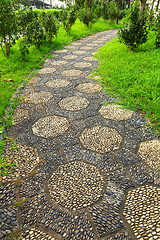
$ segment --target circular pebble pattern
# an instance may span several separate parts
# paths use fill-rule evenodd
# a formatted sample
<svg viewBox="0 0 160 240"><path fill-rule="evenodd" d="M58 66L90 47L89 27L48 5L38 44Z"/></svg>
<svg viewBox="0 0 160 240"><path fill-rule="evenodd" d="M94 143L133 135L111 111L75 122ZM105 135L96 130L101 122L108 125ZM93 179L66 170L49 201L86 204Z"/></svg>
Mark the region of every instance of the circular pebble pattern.
<svg viewBox="0 0 160 240"><path fill-rule="evenodd" d="M72 70L66 70L62 72L62 75L65 76L70 77L77 76L82 74L82 71L78 70L74 70L70 69Z"/></svg>
<svg viewBox="0 0 160 240"><path fill-rule="evenodd" d="M13 118L13 123L14 125L18 124L23 121L29 117L29 113L28 110L24 109L23 109L17 108L19 109L16 109L13 115L12 120Z"/></svg>
<svg viewBox="0 0 160 240"><path fill-rule="evenodd" d="M79 42L78 42L73 42L72 45L78 46L83 44Z"/></svg>
<svg viewBox="0 0 160 240"><path fill-rule="evenodd" d="M84 47L82 47L79 49L86 50L90 50L94 48L90 46L86 47L88 46Z"/></svg>
<svg viewBox="0 0 160 240"><path fill-rule="evenodd" d="M123 213L128 223L132 229L137 239L143 239L143 240L147 239L149 240L160 239L160 204L159 206L160 200L160 188L158 188L153 186L145 185L147 186L142 186L138 188L128 192L128 193Z"/></svg>
<svg viewBox="0 0 160 240"><path fill-rule="evenodd" d="M143 160L151 167L155 170L160 170L160 140L156 139L155 140L147 141L141 143L139 147L138 153Z"/></svg>
<svg viewBox="0 0 160 240"><path fill-rule="evenodd" d="M57 170L52 175L48 182L49 191L52 199L57 203L66 208L74 210L86 207L92 204L98 200L101 197L104 185L104 181L99 171L96 167L86 163L82 162L73 162L75 163L71 163L61 166L59 166Z"/></svg>
<svg viewBox="0 0 160 240"><path fill-rule="evenodd" d="M9 175L7 176L8 180L10 177L12 180L17 178L26 176L28 174L33 171L33 170L40 162L40 158L36 149L37 148L33 148L26 145L17 145L15 149L13 147L11 142L8 142L5 148L5 153L4 151L3 156L7 161L9 163L15 163L16 168L15 168L13 172L9 172Z"/></svg>
<svg viewBox="0 0 160 240"><path fill-rule="evenodd" d="M54 80L50 80L44 84L46 85L46 86L50 88L59 88L68 86L70 83L71 82L65 79L52 79Z"/></svg>
<svg viewBox="0 0 160 240"><path fill-rule="evenodd" d="M91 46L94 47L99 45L95 43L94 43L90 43L92 44L87 44L87 46Z"/></svg>
<svg viewBox="0 0 160 240"><path fill-rule="evenodd" d="M102 88L99 84L95 83L86 83L82 84L79 84L76 88L78 91L86 93L93 93L101 91Z"/></svg>
<svg viewBox="0 0 160 240"><path fill-rule="evenodd" d="M69 121L65 118L54 115L53 116L49 116L47 117L41 118L32 126L32 130L35 135L38 136L46 138L50 137L54 137L62 134L66 132L68 129L70 125Z"/></svg>
<svg viewBox="0 0 160 240"><path fill-rule="evenodd" d="M126 109L123 109L122 106L114 104L110 104L112 105L102 106L101 109L100 108L99 112L104 118L109 119L120 121L121 120L126 120L132 117L133 113L133 112Z"/></svg>
<svg viewBox="0 0 160 240"><path fill-rule="evenodd" d="M71 111L75 111L83 109L88 107L89 103L89 101L85 98L80 97L76 96L72 96L74 97L70 97L62 99L59 103L59 106L63 109L69 110Z"/></svg>
<svg viewBox="0 0 160 240"><path fill-rule="evenodd" d="M29 103L40 104L38 103L43 103L47 102L53 98L53 95L49 92L41 91L39 92L35 92L30 94L26 96L25 101Z"/></svg>
<svg viewBox="0 0 160 240"><path fill-rule="evenodd" d="M74 49L76 47L72 45L72 46L69 45L64 48L66 49Z"/></svg>
<svg viewBox="0 0 160 240"><path fill-rule="evenodd" d="M91 63L83 62L78 62L76 63L72 66L79 68L87 68L93 65Z"/></svg>
<svg viewBox="0 0 160 240"><path fill-rule="evenodd" d="M65 55L67 56L63 56L62 58L67 59L75 59L79 57L76 55Z"/></svg>
<svg viewBox="0 0 160 240"><path fill-rule="evenodd" d="M79 55L84 54L87 52L85 51L83 51L79 50L80 51L73 51L73 54L79 54L77 55L81 54Z"/></svg>
<svg viewBox="0 0 160 240"><path fill-rule="evenodd" d="M84 147L91 150L102 153L108 152L115 149L119 148L119 146L122 140L121 136L120 136L116 130L111 128L100 126L96 126L96 127L85 129L82 133L79 138Z"/></svg>
<svg viewBox="0 0 160 240"><path fill-rule="evenodd" d="M34 240L38 240L36 239L43 240L57 240L57 239L46 233L41 230L40 230L37 228L32 228L28 230L26 230L23 234L23 236L18 239L21 240L32 240L30 239Z"/></svg>
<svg viewBox="0 0 160 240"><path fill-rule="evenodd" d="M84 57L83 60L88 61L97 61L97 59L93 57Z"/></svg>
<svg viewBox="0 0 160 240"><path fill-rule="evenodd" d="M65 49L64 49L60 50L56 50L55 53L65 53L69 51Z"/></svg>
<svg viewBox="0 0 160 240"><path fill-rule="evenodd" d="M39 70L39 74L46 74L55 72L57 70L54 68L43 68Z"/></svg>
<svg viewBox="0 0 160 240"><path fill-rule="evenodd" d="M66 61L54 61L49 64L55 66L60 66L65 65L69 62Z"/></svg>

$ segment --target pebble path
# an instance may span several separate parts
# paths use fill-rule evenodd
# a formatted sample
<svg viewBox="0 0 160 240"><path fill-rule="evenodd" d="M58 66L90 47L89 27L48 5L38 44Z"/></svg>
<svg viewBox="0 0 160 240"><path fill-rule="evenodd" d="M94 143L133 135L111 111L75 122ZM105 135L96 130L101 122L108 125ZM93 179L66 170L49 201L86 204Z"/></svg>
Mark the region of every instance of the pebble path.
<svg viewBox="0 0 160 240"><path fill-rule="evenodd" d="M16 109L13 117L14 123L7 134L17 142L17 148L13 147L11 140L7 141L4 156L9 162L16 162L16 169L6 177L2 176L0 188L0 239L5 239L9 235L13 233L14 239L47 240L101 240L156 240L160 239L160 180L159 176L160 170L160 140L153 135L146 126L147 122L143 116L136 112L126 110L116 103L118 99L111 97L104 92L101 85L96 81L99 77L89 78L91 72L98 66L98 62L93 56L97 49L116 36L116 29L105 32L101 32L74 42L62 50L54 51L52 58L46 60L44 65L37 75L31 78L24 89L22 96L24 100ZM20 235L14 235L18 231Z"/></svg>

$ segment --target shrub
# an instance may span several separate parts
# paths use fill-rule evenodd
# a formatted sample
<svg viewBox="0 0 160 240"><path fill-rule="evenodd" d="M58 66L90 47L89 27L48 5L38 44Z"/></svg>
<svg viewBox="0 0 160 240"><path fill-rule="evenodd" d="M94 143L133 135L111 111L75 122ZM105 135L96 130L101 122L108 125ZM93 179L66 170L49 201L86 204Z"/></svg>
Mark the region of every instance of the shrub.
<svg viewBox="0 0 160 240"><path fill-rule="evenodd" d="M40 16L41 16L41 20L43 24L45 31L46 36L49 41L50 44L52 40L52 39L55 34L56 37L57 33L58 30L59 26L59 25L57 20L51 12L45 12L43 11Z"/></svg>
<svg viewBox="0 0 160 240"><path fill-rule="evenodd" d="M92 4L89 9L89 7L87 7L87 0L84 5L84 8L80 9L78 13L78 16L80 20L81 21L88 27L92 27L92 26L98 19L98 14L97 16L98 11L95 5Z"/></svg>
<svg viewBox="0 0 160 240"><path fill-rule="evenodd" d="M140 15L140 8L138 0L131 5L131 9L130 18L131 23L129 27L125 29L121 29L118 31L118 35L120 42L122 42L126 44L129 49L133 50L137 48L140 45L146 42L147 41L148 29L146 22L146 17L144 14L143 17Z"/></svg>
<svg viewBox="0 0 160 240"><path fill-rule="evenodd" d="M0 42L3 53L3 55L8 57L10 54L10 49L11 47L15 42L18 36L16 15L15 10L17 6L14 0L1 0L0 3Z"/></svg>
<svg viewBox="0 0 160 240"><path fill-rule="evenodd" d="M63 24L65 31L70 35L71 28L72 26L75 22L77 18L76 12L74 7L70 8L69 8L65 10L63 10L61 16L61 20Z"/></svg>
<svg viewBox="0 0 160 240"><path fill-rule="evenodd" d="M39 50L39 48L46 39L46 38L42 22L39 19L35 18L32 22L28 24L26 31L27 41L32 44L34 44Z"/></svg>

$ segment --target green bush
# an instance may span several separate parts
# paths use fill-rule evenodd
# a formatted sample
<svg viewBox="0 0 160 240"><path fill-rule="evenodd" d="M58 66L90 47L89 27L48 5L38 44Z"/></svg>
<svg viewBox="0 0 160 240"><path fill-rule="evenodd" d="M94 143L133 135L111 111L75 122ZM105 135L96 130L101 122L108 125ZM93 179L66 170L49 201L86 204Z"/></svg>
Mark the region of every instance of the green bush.
<svg viewBox="0 0 160 240"><path fill-rule="evenodd" d="M54 35L56 36L57 34L57 32L59 28L59 24L57 20L51 12L47 12L43 11L40 15L40 20L42 21L44 29L45 29L46 38L50 41L49 42L50 44Z"/></svg>
<svg viewBox="0 0 160 240"><path fill-rule="evenodd" d="M129 49L133 50L137 48L138 48L138 46L146 42L147 41L148 29L145 15L141 16L140 11L140 6L138 1L134 1L136 2L132 3L131 8L130 19L131 23L129 27L125 29L121 29L118 31L118 35L120 42L122 42L126 44Z"/></svg>
<svg viewBox="0 0 160 240"><path fill-rule="evenodd" d="M32 44L33 44L39 49L42 44L46 39L46 35L45 34L43 25L41 21L39 20L41 19L34 18L32 22L28 24L26 31L27 41Z"/></svg>
<svg viewBox="0 0 160 240"><path fill-rule="evenodd" d="M97 9L95 4L92 4L90 7L90 9L87 5L87 1L85 1L84 6L84 8L80 9L78 12L78 16L81 22L83 22L87 27L91 28L94 23L98 20L98 13L99 13L98 9Z"/></svg>
<svg viewBox="0 0 160 240"><path fill-rule="evenodd" d="M72 26L75 22L77 18L76 12L74 7L70 8L69 8L65 10L62 10L61 19L63 26L66 32L70 35L71 28Z"/></svg>
<svg viewBox="0 0 160 240"><path fill-rule="evenodd" d="M61 16L61 11L63 10L53 9L45 9L46 14L47 13L50 13L59 20ZM39 15L43 12L41 11L45 11L42 9L35 9L32 11L38 15Z"/></svg>

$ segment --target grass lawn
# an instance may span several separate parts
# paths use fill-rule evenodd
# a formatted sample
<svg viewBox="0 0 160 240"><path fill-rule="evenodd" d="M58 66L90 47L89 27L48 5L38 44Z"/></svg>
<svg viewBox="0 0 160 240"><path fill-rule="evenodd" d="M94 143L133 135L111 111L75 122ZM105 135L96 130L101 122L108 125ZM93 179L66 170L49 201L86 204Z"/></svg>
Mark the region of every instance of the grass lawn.
<svg viewBox="0 0 160 240"><path fill-rule="evenodd" d="M110 93L121 98L122 104L134 110L143 112L147 118L148 117L154 130L160 135L160 49L155 49L154 41L155 37L153 32L150 32L147 42L140 47L138 51L134 52L128 50L124 44L118 42L117 38L108 43L100 49L96 56L100 61L100 67L96 70L96 74L101 75L105 90Z"/></svg>

